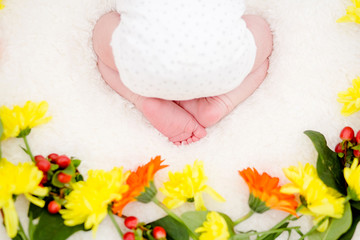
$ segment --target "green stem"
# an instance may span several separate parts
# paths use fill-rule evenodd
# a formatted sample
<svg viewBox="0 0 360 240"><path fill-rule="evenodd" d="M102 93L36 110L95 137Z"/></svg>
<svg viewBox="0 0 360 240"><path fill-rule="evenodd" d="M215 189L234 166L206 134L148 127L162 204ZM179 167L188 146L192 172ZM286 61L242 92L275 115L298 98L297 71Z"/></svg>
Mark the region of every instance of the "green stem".
<svg viewBox="0 0 360 240"><path fill-rule="evenodd" d="M321 224L329 218L330 217L327 217L323 219L318 223L305 234L298 240L301 240L306 239L304 238L312 234Z"/></svg>
<svg viewBox="0 0 360 240"><path fill-rule="evenodd" d="M250 210L247 214L240 218L234 221L234 227L237 226L237 225L251 217L255 212L252 210Z"/></svg>
<svg viewBox="0 0 360 240"><path fill-rule="evenodd" d="M122 238L123 238L123 234L124 235L116 221L111 210L110 205L108 209L108 214L111 220L117 231L121 237Z"/></svg>
<svg viewBox="0 0 360 240"><path fill-rule="evenodd" d="M19 222L19 228L18 235L20 235L23 240L29 240L25 233L22 225L20 221Z"/></svg>
<svg viewBox="0 0 360 240"><path fill-rule="evenodd" d="M198 238L194 232L183 222L183 220L171 211L165 206L156 198L153 198L152 201L163 210L171 217L175 220L182 224L187 230L191 236L193 238L191 239L197 240Z"/></svg>
<svg viewBox="0 0 360 240"><path fill-rule="evenodd" d="M279 229L270 230L262 232L253 232L242 234L241 233L241 237L246 238L244 237L249 237L253 235L261 235L268 236L268 234L278 233L279 232L283 232L289 230L298 229L301 227L297 226L295 227L290 227ZM261 238L257 238L255 239L259 239Z"/></svg>
<svg viewBox="0 0 360 240"><path fill-rule="evenodd" d="M33 162L35 163L35 160L30 148L29 144L28 143L27 138L25 135L23 138L28 154Z"/></svg>
<svg viewBox="0 0 360 240"><path fill-rule="evenodd" d="M289 215L282 220L270 229L268 232L274 231L276 230L286 222L290 220L292 216L290 213ZM264 236L260 236L257 240L261 240L265 238L268 235L262 235Z"/></svg>
<svg viewBox="0 0 360 240"><path fill-rule="evenodd" d="M269 231L275 230L291 219L291 217L294 217L292 216L294 215L290 214L282 220L271 228ZM302 205L300 206L296 209L296 213L297 212L305 206ZM257 240L259 240L263 239L263 237L261 237Z"/></svg>

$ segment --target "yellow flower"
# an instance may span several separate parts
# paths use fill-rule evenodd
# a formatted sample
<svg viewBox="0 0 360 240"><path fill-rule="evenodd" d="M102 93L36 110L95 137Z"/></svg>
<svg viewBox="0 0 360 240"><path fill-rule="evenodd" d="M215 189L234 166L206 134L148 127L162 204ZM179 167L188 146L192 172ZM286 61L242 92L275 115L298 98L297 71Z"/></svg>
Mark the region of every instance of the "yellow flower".
<svg viewBox="0 0 360 240"><path fill-rule="evenodd" d="M346 10L346 15L337 20L337 22L341 23L346 22L354 22L360 24L360 0L350 0L353 2L354 6L349 6Z"/></svg>
<svg viewBox="0 0 360 240"><path fill-rule="evenodd" d="M195 232L200 233L201 233L199 240L225 240L229 239L230 235L228 231L228 227L226 222L222 216L219 213L215 212L209 212L207 215L206 220L203 224L203 226L196 229Z"/></svg>
<svg viewBox="0 0 360 240"><path fill-rule="evenodd" d="M48 103L45 101L40 102L39 104L29 101L22 107L16 105L12 110L5 106L0 107L0 119L2 122L4 130L1 140L4 140L8 138L14 137L18 137L24 131L28 131L32 128L41 124L47 123L52 117L44 117L48 109Z"/></svg>
<svg viewBox="0 0 360 240"><path fill-rule="evenodd" d="M358 77L352 80L353 87L348 89L347 91L343 91L338 93L338 102L343 103L344 105L341 111L341 112L344 116L348 116L360 110L360 77Z"/></svg>
<svg viewBox="0 0 360 240"><path fill-rule="evenodd" d="M167 197L162 201L168 208L172 209L178 207L186 202L195 202L196 210L205 210L205 208L202 196L202 192L206 192L212 196L215 199L219 201L226 201L216 192L210 187L206 185L207 178L204 173L202 161L195 161L193 167L187 164L182 173L180 172L173 173L169 171L169 181L164 183L164 187L159 190Z"/></svg>
<svg viewBox="0 0 360 240"><path fill-rule="evenodd" d="M14 204L13 195L17 195L24 194L27 199L33 203L41 207L45 205L44 201L35 197L34 195L43 197L47 195L49 189L38 186L43 177L43 173L31 162L21 163L16 166L3 158L0 162L0 207L4 212L5 220L5 224L8 234L10 238L14 238L16 236L18 228L18 218Z"/></svg>
<svg viewBox="0 0 360 240"><path fill-rule="evenodd" d="M122 199L122 194L128 190L128 186L125 182L129 174L129 171L124 173L122 168L114 168L113 170L106 172L103 170L89 170L87 181L82 181L72 184L73 190L66 198L65 209L60 211L64 220L65 225L72 226L78 225L84 223L85 225L85 229L93 228L93 234L95 235L98 226L107 214L108 205L113 201Z"/></svg>
<svg viewBox="0 0 360 240"><path fill-rule="evenodd" d="M0 0L0 10L4 8L5 7L2 3L2 0Z"/></svg>
<svg viewBox="0 0 360 240"><path fill-rule="evenodd" d="M281 192L291 194L297 193L300 194L300 198L305 208L301 209L300 212L307 215L312 215L314 218L314 224L317 224L324 220L324 222L318 227L318 231L325 231L329 222L326 217L340 218L343 217L345 198L333 189L325 185L317 175L315 167L307 163L304 168L300 162L298 167L290 167L284 170L285 176L292 182L281 187Z"/></svg>
<svg viewBox="0 0 360 240"><path fill-rule="evenodd" d="M351 198L351 199L355 201L359 201L360 199L360 171L359 160L356 158L355 158L351 166L351 168L344 168L344 176L346 181L348 185L348 194Z"/></svg>

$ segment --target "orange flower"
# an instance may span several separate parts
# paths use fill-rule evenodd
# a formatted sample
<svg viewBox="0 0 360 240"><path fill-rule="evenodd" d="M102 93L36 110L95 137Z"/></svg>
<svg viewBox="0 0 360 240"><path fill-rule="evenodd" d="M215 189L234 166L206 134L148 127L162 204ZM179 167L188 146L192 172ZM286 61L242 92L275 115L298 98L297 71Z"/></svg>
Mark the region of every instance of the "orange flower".
<svg viewBox="0 0 360 240"><path fill-rule="evenodd" d="M124 193L122 199L118 201L113 202L112 210L114 214L121 216L123 208L129 203L133 201L136 201L136 197L140 196L144 192L145 188L151 186L156 172L168 166L169 165L160 165L163 161L160 156L156 156L153 160L153 157L147 164L138 167L136 171L131 172L128 178L126 183L129 187L128 191Z"/></svg>
<svg viewBox="0 0 360 240"><path fill-rule="evenodd" d="M248 168L238 172L246 182L249 188L250 193L249 200L249 205L252 210L259 213L262 213L270 209L275 209L284 211L297 216L296 211L298 204L296 200L294 195L285 194L280 192L280 186L278 186L279 178L269 176L267 173L259 174L256 169Z"/></svg>

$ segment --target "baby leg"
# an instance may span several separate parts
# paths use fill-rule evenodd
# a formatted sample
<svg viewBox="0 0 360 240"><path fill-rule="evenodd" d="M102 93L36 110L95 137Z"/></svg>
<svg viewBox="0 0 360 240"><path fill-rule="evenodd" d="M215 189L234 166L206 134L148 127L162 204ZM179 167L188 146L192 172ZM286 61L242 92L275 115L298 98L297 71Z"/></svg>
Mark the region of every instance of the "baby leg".
<svg viewBox="0 0 360 240"><path fill-rule="evenodd" d="M94 49L98 57L98 68L104 80L117 92L122 96L134 104L144 115L156 129L169 138L169 140L178 145L194 142L205 136L206 136L206 131L191 115L172 101L155 98L149 98L141 96L129 90L122 82L116 67L110 44L113 31L116 28L120 21L120 15L114 12L111 12L101 17L95 26L93 34L93 41Z"/></svg>
<svg viewBox="0 0 360 240"><path fill-rule="evenodd" d="M254 37L257 50L255 61L252 70L239 86L230 92L218 96L201 98L185 101L178 101L177 104L178 104L193 115L200 124L205 127L210 127L227 115L240 103L250 96L264 80L267 74L269 62L268 58L272 51L272 35L268 23L260 17L253 15L245 15L243 18Z"/></svg>

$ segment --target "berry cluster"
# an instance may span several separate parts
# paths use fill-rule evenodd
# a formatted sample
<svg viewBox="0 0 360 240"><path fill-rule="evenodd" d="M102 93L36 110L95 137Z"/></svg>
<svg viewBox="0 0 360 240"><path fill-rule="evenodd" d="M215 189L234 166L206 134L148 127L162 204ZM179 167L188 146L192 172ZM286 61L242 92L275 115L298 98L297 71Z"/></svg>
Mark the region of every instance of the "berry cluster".
<svg viewBox="0 0 360 240"><path fill-rule="evenodd" d="M49 197L46 198L48 212L52 214L58 213L64 203L64 199L71 191L70 182L75 182L83 180L82 176L77 169L81 162L80 160L67 157L66 155L60 155L53 153L45 157L42 155L36 155L34 158L37 168L43 172L43 178L39 185L41 186L50 188Z"/></svg>
<svg viewBox="0 0 360 240"><path fill-rule="evenodd" d="M343 167L350 167L354 157L359 159L360 155L360 131L358 131L356 135L354 131L351 127L347 126L345 127L344 127L340 133L340 138L342 141L335 146L335 151L341 159L342 161Z"/></svg>
<svg viewBox="0 0 360 240"><path fill-rule="evenodd" d="M137 236L141 237L139 239L145 239L142 237L148 237L151 233L151 237L155 238L157 240L166 240L166 232L164 228L159 226L154 227L152 230L146 226L145 227L142 223L138 223L138 219L134 216L130 216L125 218L124 225L129 229L134 231L127 232L124 234L123 239L126 240L134 240L139 238L135 238Z"/></svg>

